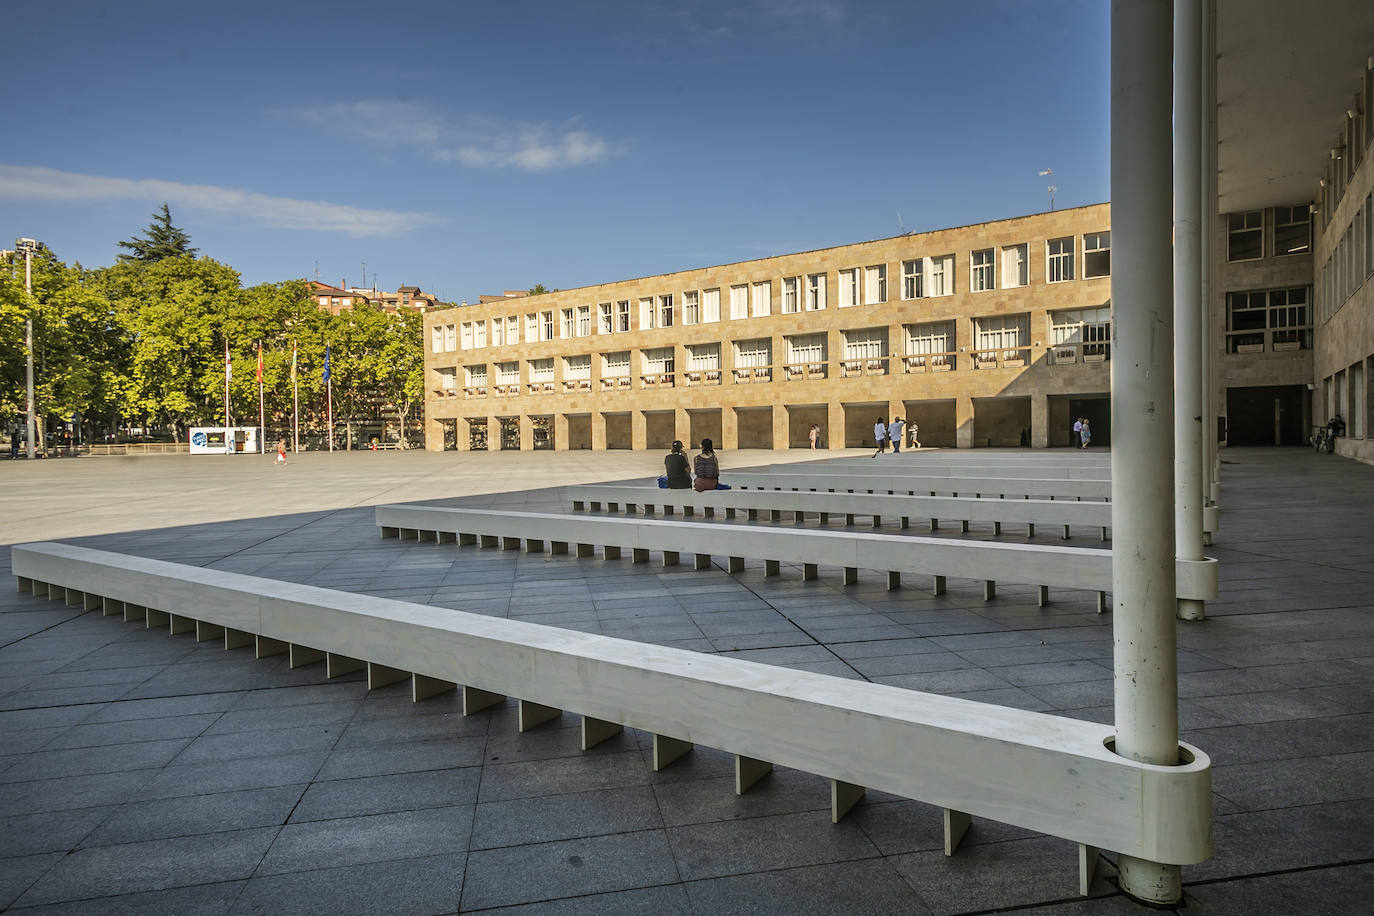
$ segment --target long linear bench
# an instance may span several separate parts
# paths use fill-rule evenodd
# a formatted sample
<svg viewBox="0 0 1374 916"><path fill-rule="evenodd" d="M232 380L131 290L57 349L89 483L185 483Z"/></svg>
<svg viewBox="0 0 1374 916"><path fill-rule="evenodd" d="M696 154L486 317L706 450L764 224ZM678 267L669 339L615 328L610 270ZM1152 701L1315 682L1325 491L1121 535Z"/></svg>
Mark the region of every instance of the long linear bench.
<svg viewBox="0 0 1374 916"><path fill-rule="evenodd" d="M516 696L522 732L569 711L580 715L584 750L632 726L653 735L653 767L660 770L699 744L736 755L736 793L744 793L777 764L829 778L833 820L841 819L869 787L943 808L946 854L953 854L974 815L1078 842L1080 892L1086 895L1100 848L1167 864L1194 865L1211 855L1210 761L1201 750L1181 744L1181 765L1169 767L1139 763L1112 753L1112 726L546 626L54 543L14 546L11 560L20 591L146 622L203 640L223 637L225 649L253 645L258 657L287 653L292 667L322 661L329 677L366 666L369 689L410 678L416 701L462 684L464 715Z"/></svg>
<svg viewBox="0 0 1374 916"><path fill-rule="evenodd" d="M853 474L843 471L811 470L807 471L791 470L772 472L735 472L725 469L720 480L737 488L880 492L909 494L926 493L933 495L1003 496L1021 498L1110 499L1111 482L1020 478L964 478L875 471L871 474Z"/></svg>
<svg viewBox="0 0 1374 916"><path fill-rule="evenodd" d="M1004 524L1026 524L1029 536L1034 536L1036 524L1062 526L1062 538L1070 538L1072 525L1096 527L1105 542L1111 522L1111 503L1064 500L1011 500L995 498L911 496L896 494L840 493L793 490L734 489L699 492L689 489L664 489L624 485L575 485L564 488L574 510L599 510L652 513L656 507L665 514L681 511L688 518L699 512L710 518L720 511L727 519L744 512L751 521L763 513L775 522L788 512L801 524L808 515L817 515L820 525L827 525L831 516L843 517L846 525L853 525L856 516L870 517L874 528L881 526L883 518L899 518L903 529L909 527L910 518L929 518L930 531L938 530L940 521L957 520L966 534L971 523L991 523L997 536Z"/></svg>
<svg viewBox="0 0 1374 916"><path fill-rule="evenodd" d="M601 545L607 559L619 558L623 548L630 548L634 561L647 562L651 551L662 551L664 565L676 565L684 554L694 555L696 568L708 568L712 555L726 557L729 572L743 571L745 558L764 559L766 575L778 575L783 562L802 565L804 579L816 579L820 565L843 567L845 585L857 582L859 568L885 571L889 589L899 587L903 573L933 576L933 594L943 594L949 577L983 582L985 600L994 598L998 581L1038 586L1038 604L1048 604L1050 587L1096 591L1099 613L1106 610L1106 594L1112 587L1111 551L1100 549L1005 543L817 529L667 521L651 519L384 504L374 510L381 536L519 549L522 543L529 552L567 553L576 544L577 556L589 556ZM1210 601L1218 595L1216 561L1177 564L1179 597Z"/></svg>
<svg viewBox="0 0 1374 916"><path fill-rule="evenodd" d="M1110 480L1110 469L1098 467L1070 467L1045 464L979 464L971 462L964 464L949 463L927 464L896 460L891 456L881 456L875 459L833 459L822 464L808 465L806 469L851 474L896 474L907 473L918 476L941 477L978 477L1074 480ZM773 464L767 469L773 473L785 473L798 471L797 464Z"/></svg>

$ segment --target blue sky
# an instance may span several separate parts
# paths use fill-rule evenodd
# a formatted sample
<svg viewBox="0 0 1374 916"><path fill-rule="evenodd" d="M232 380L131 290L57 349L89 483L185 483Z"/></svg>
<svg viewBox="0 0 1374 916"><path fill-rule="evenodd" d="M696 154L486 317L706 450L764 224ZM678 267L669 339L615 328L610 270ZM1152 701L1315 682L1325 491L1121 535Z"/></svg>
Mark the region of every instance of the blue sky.
<svg viewBox="0 0 1374 916"><path fill-rule="evenodd" d="M737 0L733 2L302 2L76 2L28 4L7 19L8 127L0 136L0 238L40 238L65 259L96 267L114 261L117 241L138 234L164 199L200 251L235 266L248 284L304 276L360 284L364 270L384 289L410 282L456 301L509 288L571 287L895 235L901 230L927 230L1041 211L1049 205L1042 168L1053 167L1059 208L1108 199L1108 4L1102 0L891 2L847 0Z"/></svg>

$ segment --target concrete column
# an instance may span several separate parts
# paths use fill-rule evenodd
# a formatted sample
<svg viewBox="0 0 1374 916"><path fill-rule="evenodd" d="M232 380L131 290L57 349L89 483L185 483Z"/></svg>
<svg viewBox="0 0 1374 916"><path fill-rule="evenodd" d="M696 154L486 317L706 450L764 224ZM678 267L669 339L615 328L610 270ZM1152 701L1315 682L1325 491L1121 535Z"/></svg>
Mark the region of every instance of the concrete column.
<svg viewBox="0 0 1374 916"><path fill-rule="evenodd" d="M470 451L470 418L464 417L459 417L455 422L455 427L456 447L459 452L465 452Z"/></svg>
<svg viewBox="0 0 1374 916"><path fill-rule="evenodd" d="M1202 518L1206 453L1204 440L1207 388L1205 380L1207 356L1202 347L1203 322L1201 240L1203 222L1201 97L1202 0L1174 0L1174 145L1173 149L1174 291L1175 453L1174 457L1176 553L1180 562L1203 560ZM1205 601L1179 598L1176 613L1181 620L1202 620L1205 616Z"/></svg>
<svg viewBox="0 0 1374 916"><path fill-rule="evenodd" d="M1202 284L1203 322L1202 345L1206 360L1204 371L1206 413L1204 423L1204 489L1206 506L1216 507L1220 497L1220 464L1217 437L1218 398L1216 373L1218 337L1214 332L1220 309L1213 300L1216 294L1215 263L1212 240L1220 237L1217 189L1217 141L1215 68L1216 0L1203 0L1202 64L1200 73L1202 100L1201 119L1203 123L1202 134L1201 167L1204 173L1203 182Z"/></svg>
<svg viewBox="0 0 1374 916"><path fill-rule="evenodd" d="M439 419L426 416L424 423L425 451L442 451L444 447L444 423Z"/></svg>
<svg viewBox="0 0 1374 916"><path fill-rule="evenodd" d="M590 415L591 435L591 449L595 451L606 451L606 422L604 414L594 409Z"/></svg>
<svg viewBox="0 0 1374 916"><path fill-rule="evenodd" d="M646 419L644 412L634 408L630 413L631 421L631 449L636 450L645 450L647 446Z"/></svg>
<svg viewBox="0 0 1374 916"><path fill-rule="evenodd" d="M533 430L532 419L529 415L521 414L518 418L519 430L520 450L533 450Z"/></svg>
<svg viewBox="0 0 1374 916"><path fill-rule="evenodd" d="M1032 394L1030 398L1031 414L1031 448L1043 449L1048 447L1050 419L1049 412L1049 399L1047 395L1037 394Z"/></svg>
<svg viewBox="0 0 1374 916"><path fill-rule="evenodd" d="M826 418L821 433L819 446L823 448L843 448L845 444L845 412L842 403L836 402L829 402L826 406Z"/></svg>
<svg viewBox="0 0 1374 916"><path fill-rule="evenodd" d="M790 425L790 419L789 412L784 404L775 403L772 408L771 416L772 428L772 450L784 450L790 447L789 437Z"/></svg>
<svg viewBox="0 0 1374 916"><path fill-rule="evenodd" d="M1113 0L1111 22L1111 198L1113 205L1112 297L1115 326L1115 348L1112 361L1112 450L1115 751L1126 758L1161 765L1178 763L1177 673L1175 620L1176 582L1173 528L1173 393L1171 279L1172 10L1170 0ZM1119 859L1120 885L1129 895L1156 905L1176 904L1182 898L1180 867L1122 855Z"/></svg>
<svg viewBox="0 0 1374 916"><path fill-rule="evenodd" d="M501 422L498 416L492 415L487 417L487 451L492 452L501 450Z"/></svg>
<svg viewBox="0 0 1374 916"><path fill-rule="evenodd" d="M971 398L961 396L956 398L955 408L956 412L955 420L956 424L956 447L962 449L973 448L974 422L974 413L973 402Z"/></svg>
<svg viewBox="0 0 1374 916"><path fill-rule="evenodd" d="M735 409L728 406L722 406L721 411L722 432L720 448L727 451L738 451L738 417Z"/></svg>
<svg viewBox="0 0 1374 916"><path fill-rule="evenodd" d="M674 412L674 439L689 443L691 438L691 418L687 409L683 408L676 408Z"/></svg>
<svg viewBox="0 0 1374 916"><path fill-rule="evenodd" d="M553 429L552 433L554 438L553 446L556 451L569 450L569 421L566 414L555 413L553 420Z"/></svg>

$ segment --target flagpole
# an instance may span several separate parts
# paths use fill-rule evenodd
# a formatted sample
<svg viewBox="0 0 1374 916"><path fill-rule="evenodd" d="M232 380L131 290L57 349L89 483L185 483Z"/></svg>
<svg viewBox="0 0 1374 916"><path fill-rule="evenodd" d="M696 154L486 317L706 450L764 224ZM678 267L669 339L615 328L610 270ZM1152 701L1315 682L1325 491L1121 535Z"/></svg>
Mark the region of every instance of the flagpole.
<svg viewBox="0 0 1374 916"><path fill-rule="evenodd" d="M232 453L230 403L230 383L231 365L228 340L226 332L225 345L225 447L227 453Z"/></svg>
<svg viewBox="0 0 1374 916"><path fill-rule="evenodd" d="M334 451L332 419L332 376L330 356L330 348L327 344L323 377L327 387L327 432L330 452Z"/></svg>
<svg viewBox="0 0 1374 916"><path fill-rule="evenodd" d="M263 380L263 361L262 344L260 340L259 345L257 380L259 385L260 403L260 421L259 434L260 454L265 454L265 439L266 435L265 424L265 406Z"/></svg>
<svg viewBox="0 0 1374 916"><path fill-rule="evenodd" d="M297 371L296 367L297 361L297 350L296 343L293 339L292 366L291 372L293 387L293 454L299 452L299 434L298 416L299 404Z"/></svg>

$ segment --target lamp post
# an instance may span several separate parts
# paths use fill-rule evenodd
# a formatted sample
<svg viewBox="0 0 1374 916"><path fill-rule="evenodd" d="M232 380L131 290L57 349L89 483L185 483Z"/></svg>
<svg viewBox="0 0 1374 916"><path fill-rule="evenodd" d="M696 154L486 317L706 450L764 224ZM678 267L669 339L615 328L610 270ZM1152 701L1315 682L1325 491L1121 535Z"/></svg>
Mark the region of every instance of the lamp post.
<svg viewBox="0 0 1374 916"><path fill-rule="evenodd" d="M26 320L26 450L26 457L31 460L36 456L34 443L36 427L33 361L34 348L33 339L33 321L31 311ZM39 246L35 240L26 238L16 239L16 250L23 253L25 260L25 283L26 297L31 300L32 296L31 267L32 256Z"/></svg>

